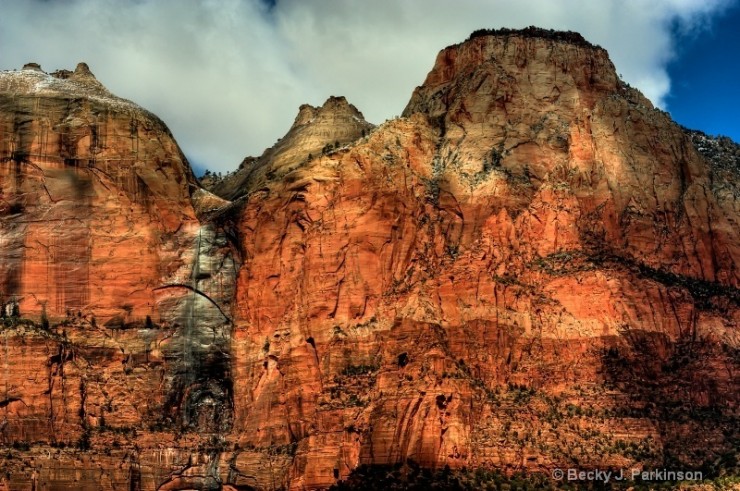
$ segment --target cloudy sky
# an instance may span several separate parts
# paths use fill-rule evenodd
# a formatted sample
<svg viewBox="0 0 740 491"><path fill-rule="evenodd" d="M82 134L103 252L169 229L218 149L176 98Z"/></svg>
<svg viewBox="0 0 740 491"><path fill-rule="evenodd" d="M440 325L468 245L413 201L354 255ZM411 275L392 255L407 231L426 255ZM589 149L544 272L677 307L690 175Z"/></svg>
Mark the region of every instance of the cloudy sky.
<svg viewBox="0 0 740 491"><path fill-rule="evenodd" d="M464 40L475 28L536 26L579 31L590 41L607 48L621 76L686 125L740 139L737 115L738 36L733 33L740 17L737 0L223 0L0 0L0 69L15 69L30 61L39 62L46 71L74 67L78 61L86 61L101 82L119 96L128 98L158 114L169 126L199 175L206 168L224 172L235 168L245 155L258 155L287 131L301 103L320 104L330 95L344 95L362 111L368 120L376 124L401 113L414 87L422 82L440 48Z"/></svg>

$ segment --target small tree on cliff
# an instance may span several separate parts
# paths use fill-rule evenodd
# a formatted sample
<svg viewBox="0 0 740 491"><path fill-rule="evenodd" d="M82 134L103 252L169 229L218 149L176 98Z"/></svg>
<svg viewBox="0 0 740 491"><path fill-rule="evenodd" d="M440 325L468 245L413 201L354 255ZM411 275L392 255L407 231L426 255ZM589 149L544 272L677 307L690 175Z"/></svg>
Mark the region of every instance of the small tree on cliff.
<svg viewBox="0 0 740 491"><path fill-rule="evenodd" d="M49 330L50 329L50 325L48 317L46 311L45 305L42 306L41 321L41 328L45 330Z"/></svg>

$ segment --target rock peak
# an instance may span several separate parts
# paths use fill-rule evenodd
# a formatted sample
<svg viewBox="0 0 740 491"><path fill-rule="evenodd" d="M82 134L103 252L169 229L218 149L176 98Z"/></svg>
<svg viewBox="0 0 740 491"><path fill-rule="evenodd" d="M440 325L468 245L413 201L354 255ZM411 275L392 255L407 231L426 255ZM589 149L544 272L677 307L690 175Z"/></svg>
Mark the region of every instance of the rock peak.
<svg viewBox="0 0 740 491"><path fill-rule="evenodd" d="M302 104L299 108L298 113L293 124L293 127L305 125L313 122L318 118L322 118L333 117L338 115L354 117L364 122L364 117L360 111L353 105L347 101L346 97L342 96L335 96L331 95L320 107L315 107L309 104Z"/></svg>
<svg viewBox="0 0 740 491"><path fill-rule="evenodd" d="M364 117L360 111L343 96L335 96L331 95L324 103L320 109L321 113L329 112L336 113L347 113L364 121Z"/></svg>
<svg viewBox="0 0 740 491"><path fill-rule="evenodd" d="M79 62L74 71L69 78L74 81L81 82L92 82L96 84L100 84L93 73L91 71L88 65L84 62Z"/></svg>
<svg viewBox="0 0 740 491"><path fill-rule="evenodd" d="M315 117L317 112L317 108L308 104L302 104L299 108L299 110L292 127L304 125L310 123Z"/></svg>
<svg viewBox="0 0 740 491"><path fill-rule="evenodd" d="M30 63L26 63L23 67L22 70L30 70L34 71L43 72L43 71L38 63L32 62L28 62Z"/></svg>
<svg viewBox="0 0 740 491"><path fill-rule="evenodd" d="M524 29L477 30L464 42L450 46L442 50L423 84L416 89L409 104L403 112L404 117L416 112L425 113L439 123L448 110L459 105L470 106L475 100L482 103L481 110L489 111L481 101L486 100L495 106L510 103L519 97L525 84L512 82L521 78L522 74L536 71L539 75L526 83L536 86L536 97L544 101L556 102L565 88L575 89L572 96L590 104L602 95L608 93L617 93L622 86L606 50L588 42L578 33L567 31L558 31L529 27ZM496 92L496 96L492 98L489 92ZM500 76L505 73L509 78Z"/></svg>
<svg viewBox="0 0 740 491"><path fill-rule="evenodd" d="M341 106L350 106L345 96L335 96L331 95L325 102L322 107Z"/></svg>
<svg viewBox="0 0 740 491"><path fill-rule="evenodd" d="M81 63L78 63L74 71L75 76L76 75L85 75L94 77L87 63L83 62L79 62Z"/></svg>
<svg viewBox="0 0 740 491"><path fill-rule="evenodd" d="M209 187L216 195L233 200L263 185L270 180L278 180L283 176L317 156L326 154L345 145L355 142L374 128L372 124L367 122L361 112L343 96L330 96L321 106L315 107L309 104L302 104L291 128L274 146L268 149L257 159L248 158L243 161L236 172Z"/></svg>

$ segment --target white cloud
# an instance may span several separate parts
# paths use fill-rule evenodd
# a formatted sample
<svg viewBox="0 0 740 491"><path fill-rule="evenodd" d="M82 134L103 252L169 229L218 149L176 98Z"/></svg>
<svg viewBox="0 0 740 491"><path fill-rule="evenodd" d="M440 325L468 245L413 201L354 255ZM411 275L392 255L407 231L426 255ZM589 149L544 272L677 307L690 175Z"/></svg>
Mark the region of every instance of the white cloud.
<svg viewBox="0 0 740 491"><path fill-rule="evenodd" d="M673 31L698 32L731 0L405 0L279 0L272 10L259 0L132 0L125 2L114 0L0 0L0 69L18 68L28 61L40 62L44 69L73 68L78 61L86 61L101 82L119 96L126 97L155 112L167 122L186 154L198 165L222 171L233 169L247 154L256 155L287 131L301 103L321 104L329 95L344 95L374 123L401 113L415 86L422 82L440 48L463 40L476 28L537 26L579 31L589 40L606 48L622 76L662 107L671 86L666 67L674 53Z"/></svg>

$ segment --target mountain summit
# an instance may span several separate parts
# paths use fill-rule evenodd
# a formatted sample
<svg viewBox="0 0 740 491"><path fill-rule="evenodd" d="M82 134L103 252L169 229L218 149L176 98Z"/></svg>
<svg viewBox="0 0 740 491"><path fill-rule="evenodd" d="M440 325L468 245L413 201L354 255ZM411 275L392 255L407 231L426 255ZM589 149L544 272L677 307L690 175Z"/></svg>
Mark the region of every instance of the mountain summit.
<svg viewBox="0 0 740 491"><path fill-rule="evenodd" d="M62 70L47 75L37 64L27 64L22 70L0 72L0 160L2 167L0 186L0 237L0 297L18 300L22 312L53 316L88 309L103 317L132 314L138 317L156 314L151 290L176 270L171 254L179 254L164 244L196 224L190 195L196 181L188 164L166 125L159 118L132 102L113 95L95 78L86 63L79 63L74 71ZM130 264L133 259L147 268L131 269Z"/></svg>
<svg viewBox="0 0 740 491"><path fill-rule="evenodd" d="M213 186L209 186L211 191L227 199L234 199L248 194L263 185L269 180L277 179L311 159L346 144L351 143L368 133L374 126L366 121L360 111L343 97L331 96L320 108L305 104L301 106L293 124L286 135L273 146L265 151L259 158L247 157L236 172Z"/></svg>

